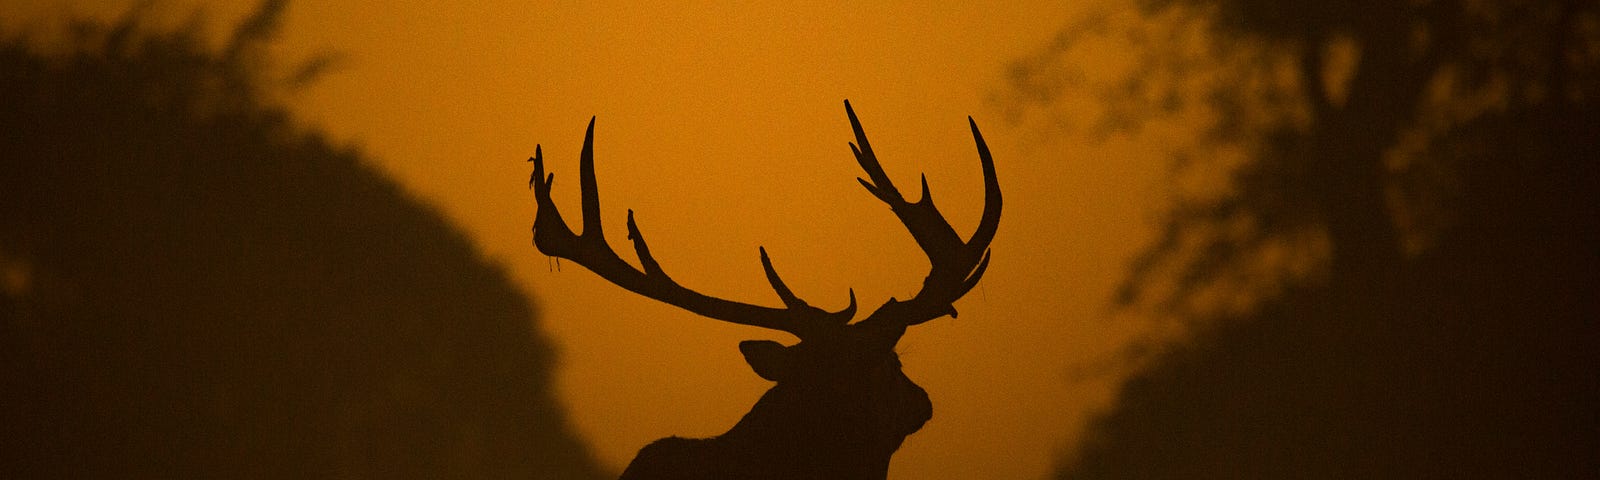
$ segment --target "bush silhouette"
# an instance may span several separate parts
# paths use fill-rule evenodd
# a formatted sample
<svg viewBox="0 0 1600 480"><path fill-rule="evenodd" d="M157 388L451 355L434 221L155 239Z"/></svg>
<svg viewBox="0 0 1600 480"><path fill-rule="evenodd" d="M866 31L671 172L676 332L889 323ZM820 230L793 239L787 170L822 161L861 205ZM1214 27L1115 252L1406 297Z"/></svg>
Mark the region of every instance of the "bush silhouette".
<svg viewBox="0 0 1600 480"><path fill-rule="evenodd" d="M552 347L536 328L533 309L499 267L484 259L461 232L373 168L360 153L295 127L287 113L270 99L282 86L266 80L264 52L284 3L270 1L243 23L223 50L208 49L193 26L166 32L143 26L137 11L117 23L76 22L60 42L5 36L0 56L0 254L0 475L7 478L314 478L598 478L598 468L568 426L551 389Z"/></svg>

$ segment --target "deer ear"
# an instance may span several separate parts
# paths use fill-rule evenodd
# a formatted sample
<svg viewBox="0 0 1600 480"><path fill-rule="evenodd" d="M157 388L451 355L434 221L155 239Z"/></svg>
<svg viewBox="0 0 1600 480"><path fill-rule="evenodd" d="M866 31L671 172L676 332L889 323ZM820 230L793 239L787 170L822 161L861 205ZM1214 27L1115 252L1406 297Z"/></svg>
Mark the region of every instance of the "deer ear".
<svg viewBox="0 0 1600 480"><path fill-rule="evenodd" d="M770 381L778 382L787 377L792 368L791 357L785 353L788 348L777 342L769 340L750 340L740 342L739 347L746 361L759 376Z"/></svg>

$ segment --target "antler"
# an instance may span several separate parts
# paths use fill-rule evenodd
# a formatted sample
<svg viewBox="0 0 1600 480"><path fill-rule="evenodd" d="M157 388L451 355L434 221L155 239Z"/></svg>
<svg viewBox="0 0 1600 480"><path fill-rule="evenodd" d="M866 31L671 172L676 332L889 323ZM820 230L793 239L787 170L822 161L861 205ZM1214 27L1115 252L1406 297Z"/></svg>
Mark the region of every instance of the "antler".
<svg viewBox="0 0 1600 480"><path fill-rule="evenodd" d="M594 118L589 123L580 157L580 179L583 232L575 235L562 218L549 195L554 177L543 170L542 147L536 146L536 155L528 160L535 164L529 185L536 197L537 211L533 229L535 246L545 254L570 260L585 267L607 280L632 292L679 307L702 316L735 323L786 331L803 339L813 337L825 330L835 330L852 320L857 306L855 296L851 289L849 306L838 312L830 312L811 306L795 295L778 276L764 248L759 248L762 265L769 283L785 305L782 309L748 304L708 296L681 286L668 276L652 256L630 208L627 221L628 235L635 248L642 271L622 260L606 242L601 225L597 183L594 171L593 144Z"/></svg>
<svg viewBox="0 0 1600 480"><path fill-rule="evenodd" d="M925 175L921 179L921 198L914 203L906 201L884 172L848 99L845 105L857 142L850 145L857 160L870 179L858 179L867 190L890 207L929 258L931 268L921 290L907 302L891 299L858 324L889 327L897 330L947 315L958 316L952 304L975 286L985 271L989 261L989 246L997 230L1002 204L1001 195L991 154L974 121L969 116L969 122L983 169L985 188L985 202L979 225L969 240L963 241L933 203Z"/></svg>
<svg viewBox="0 0 1600 480"><path fill-rule="evenodd" d="M534 244L545 254L574 261L622 288L710 318L789 332L803 339L828 335L849 323L858 307L852 288L849 306L839 312L827 312L798 298L780 279L763 247L758 250L766 277L786 308L764 307L707 296L684 287L672 280L654 259L629 209L627 225L642 271L623 261L604 239L593 162L593 122L591 118L580 157L583 233L573 234L549 196L554 176L544 171L541 147L536 147L529 187L534 190L538 207L534 225ZM858 179L868 191L891 208L927 255L932 265L921 290L908 301L890 300L856 325L887 331L893 339L908 326L920 324L945 315L957 316L952 303L972 289L984 273L989 261L988 247L997 231L1002 201L991 154L974 121L968 117L983 169L985 185L985 204L979 225L970 239L963 241L934 204L924 175L920 200L908 203L883 171L848 100L844 103L857 141L850 146L869 179Z"/></svg>

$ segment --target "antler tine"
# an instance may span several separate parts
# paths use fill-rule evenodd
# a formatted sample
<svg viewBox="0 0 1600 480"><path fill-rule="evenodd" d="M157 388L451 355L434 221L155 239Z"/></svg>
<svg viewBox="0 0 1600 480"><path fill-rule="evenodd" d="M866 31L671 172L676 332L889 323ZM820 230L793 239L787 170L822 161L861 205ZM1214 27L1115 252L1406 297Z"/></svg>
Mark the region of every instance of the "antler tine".
<svg viewBox="0 0 1600 480"><path fill-rule="evenodd" d="M594 170L593 136L596 117L592 117L587 128L580 156L580 173L581 209L584 237L603 238L603 225L600 219L600 211L597 182Z"/></svg>
<svg viewBox="0 0 1600 480"><path fill-rule="evenodd" d="M946 315L957 316L953 303L975 286L989 264L988 248L997 230L1002 204L1000 191L991 154L974 121L969 119L983 170L985 185L985 205L977 228L969 240L963 241L934 204L924 175L921 180L922 197L914 203L905 200L884 172L851 105L846 100L845 107L857 142L850 145L857 160L870 179L858 179L867 190L890 207L929 258L930 270L922 289L910 300L902 302L893 298L861 323L887 324L893 326L915 325Z"/></svg>
<svg viewBox="0 0 1600 480"><path fill-rule="evenodd" d="M952 250L962 244L960 238L933 204L931 195L925 195L915 203L907 202L884 172L851 105L846 101L846 108L857 142L851 145L857 160L871 180L858 179L867 190L889 206L905 225L921 247L928 252L942 252ZM924 178L924 192L928 192Z"/></svg>
<svg viewBox="0 0 1600 480"><path fill-rule="evenodd" d="M979 224L974 233L967 243L968 247L979 246L978 250L984 250L987 258L987 247L992 241L998 228L1002 204L1001 193L991 153L974 120L969 115L968 119L982 167L985 185L985 205L981 215Z"/></svg>
<svg viewBox="0 0 1600 480"><path fill-rule="evenodd" d="M856 298L853 292L853 288L849 290L849 305L844 309L838 312L828 312L812 306L796 296L779 277L772 265L769 257L763 247L758 247L763 268L770 285L790 310L802 312L825 319L828 324L835 325L844 325L853 319L857 307Z"/></svg>
<svg viewBox="0 0 1600 480"><path fill-rule="evenodd" d="M594 171L593 144L594 122L593 117L587 130L580 158L580 184L582 200L583 234L575 234L562 218L551 197L554 176L545 172L541 146L536 146L535 156L528 160L534 163L534 171L529 181L538 205L534 225L534 244L541 253L570 260L589 269L604 279L635 293L714 319L789 332L803 339L835 331L853 317L856 307L854 293L850 291L850 305L840 312L830 312L808 305L793 294L777 276L765 252L761 249L761 259L769 281L787 307L782 309L747 304L708 296L681 286L668 276L651 253L630 209L627 218L628 238L632 241L642 270L636 268L621 259L605 240L601 225L597 182Z"/></svg>

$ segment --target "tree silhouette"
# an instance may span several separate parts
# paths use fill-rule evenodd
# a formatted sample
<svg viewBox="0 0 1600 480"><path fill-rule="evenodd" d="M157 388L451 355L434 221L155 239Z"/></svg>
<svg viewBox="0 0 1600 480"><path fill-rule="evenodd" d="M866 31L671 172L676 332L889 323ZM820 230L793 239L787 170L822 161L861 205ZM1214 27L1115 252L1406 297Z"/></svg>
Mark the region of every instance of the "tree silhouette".
<svg viewBox="0 0 1600 480"><path fill-rule="evenodd" d="M1288 2L1197 0L1146 2L1134 16L1103 15L1067 29L1053 46L1017 65L1008 99L1018 115L1062 116L1060 104L1076 91L1106 99L1092 125L1095 131L1129 133L1155 122L1205 118L1203 132L1175 149L1175 178L1211 180L1202 187L1179 187L1160 239L1134 263L1117 303L1169 315L1193 326L1193 339L1161 351L1124 385L1119 403L1094 423L1083 446L1064 462L1059 478L1582 478L1599 472L1600 386L1593 374L1600 361L1597 178L1600 6L1576 1ZM1077 47L1106 39L1143 48L1122 76L1104 81L1072 63Z"/></svg>
<svg viewBox="0 0 1600 480"><path fill-rule="evenodd" d="M291 83L304 82L328 64L324 58L307 63L285 82L270 80L266 50L284 3L270 0L238 27L221 51L204 46L197 21L175 31L147 27L139 10L112 24L76 21L58 42L7 35L0 50L0 259L0 475L7 478L599 478L598 468L568 427L550 385L553 350L536 328L531 307L498 266L488 262L454 226L378 172L360 153L298 128L273 98Z"/></svg>

